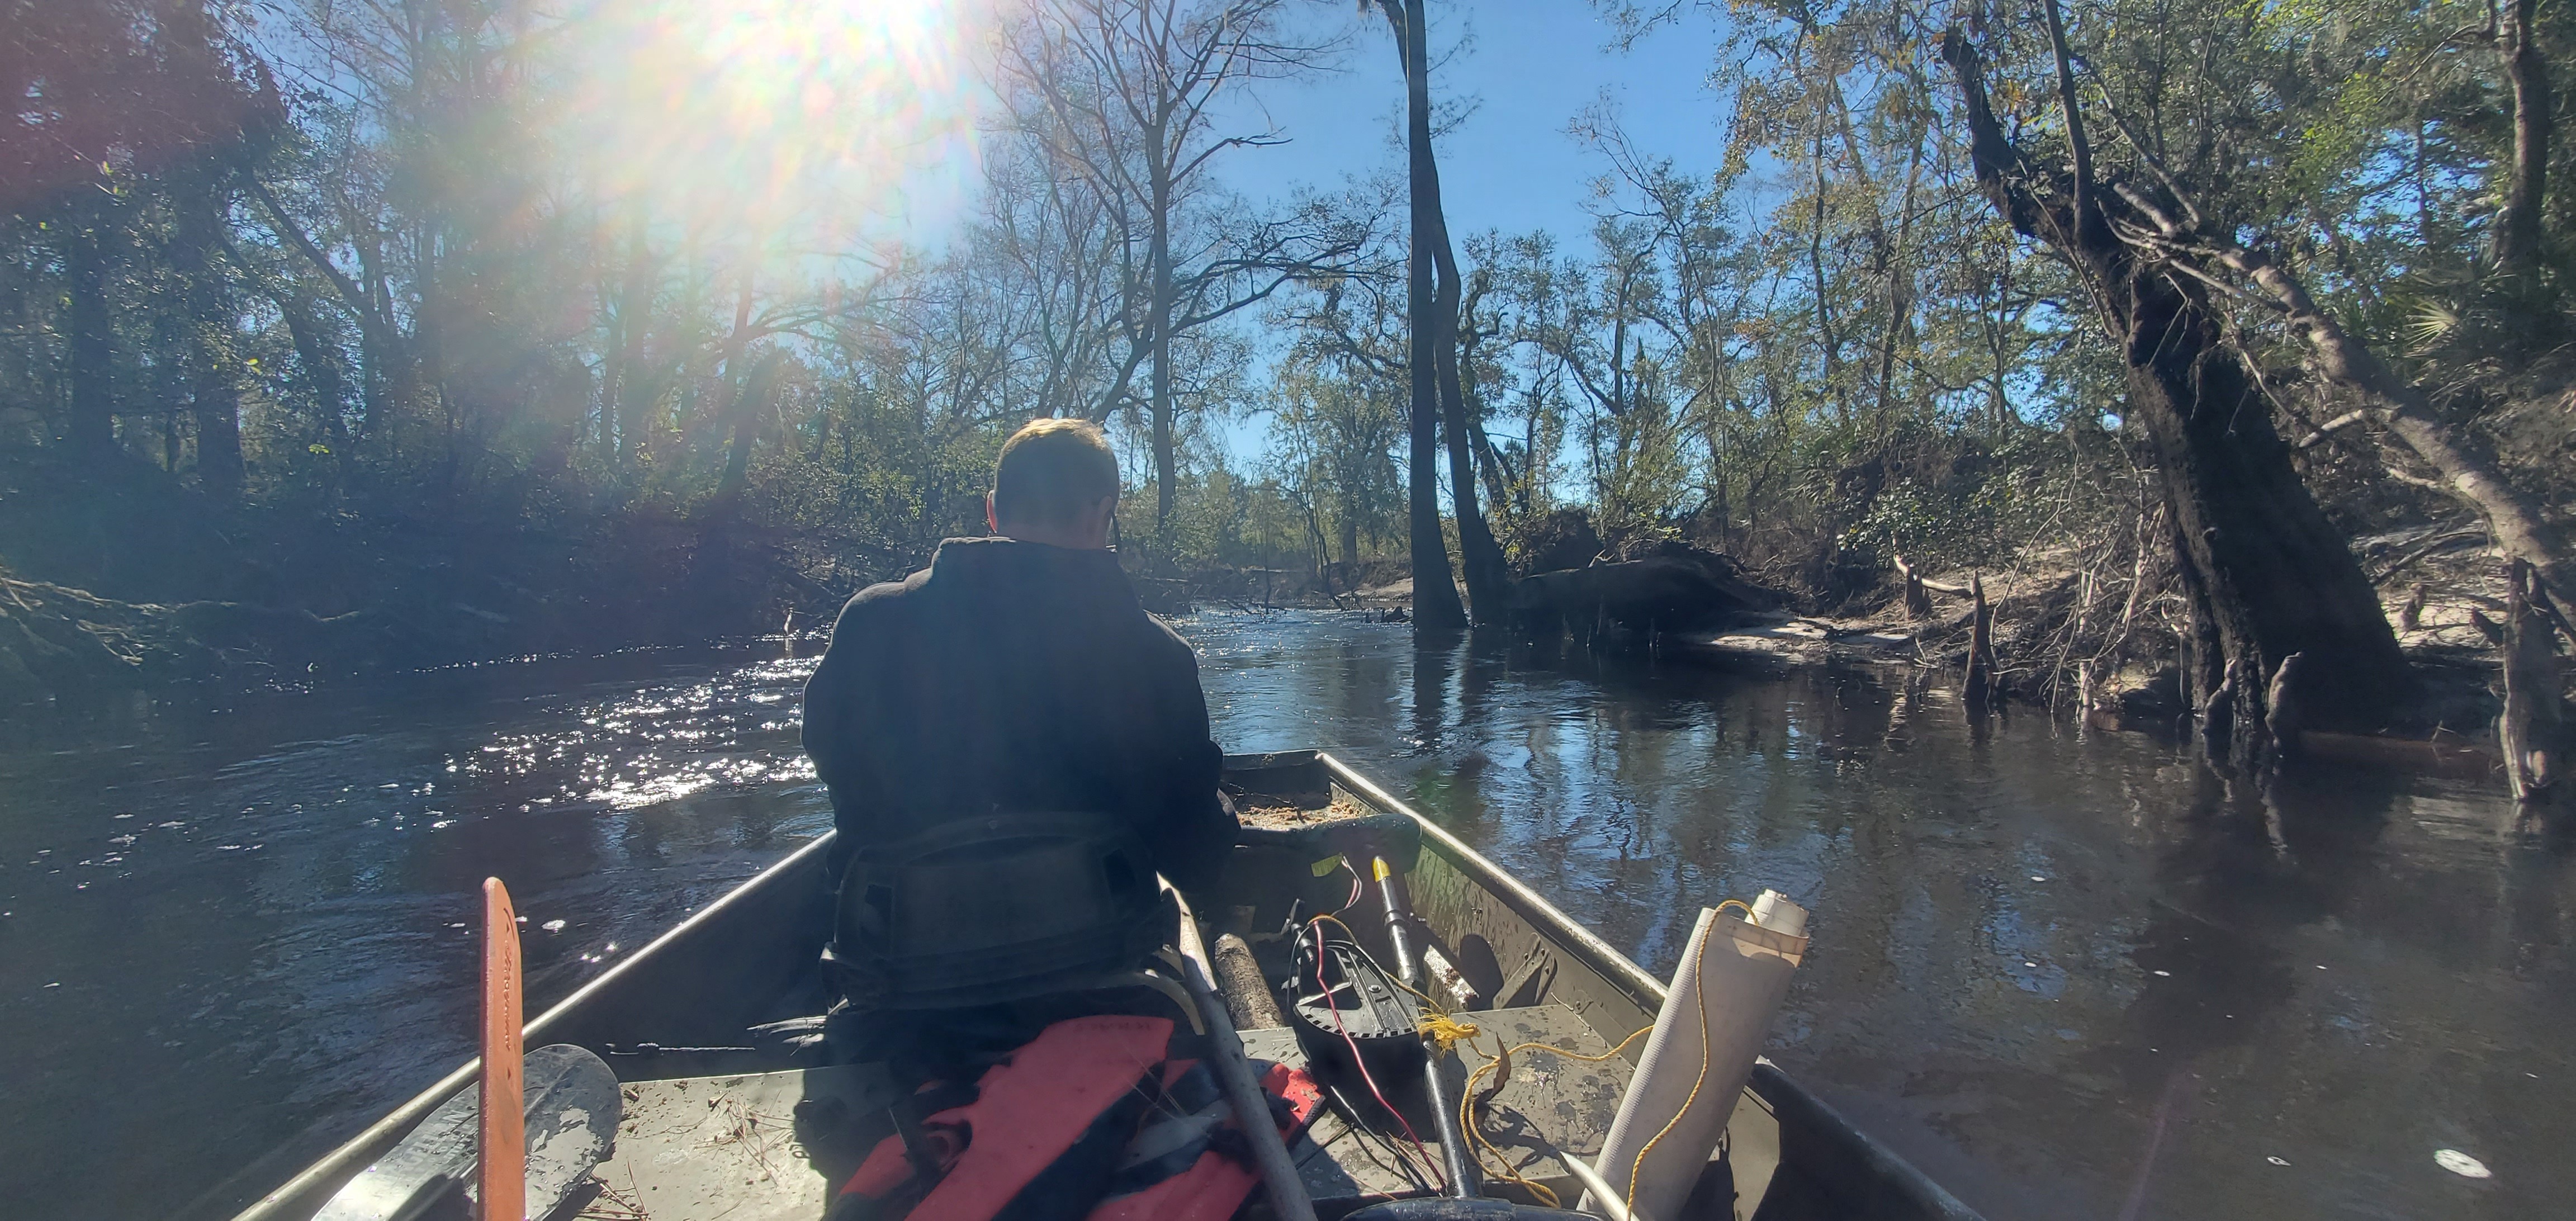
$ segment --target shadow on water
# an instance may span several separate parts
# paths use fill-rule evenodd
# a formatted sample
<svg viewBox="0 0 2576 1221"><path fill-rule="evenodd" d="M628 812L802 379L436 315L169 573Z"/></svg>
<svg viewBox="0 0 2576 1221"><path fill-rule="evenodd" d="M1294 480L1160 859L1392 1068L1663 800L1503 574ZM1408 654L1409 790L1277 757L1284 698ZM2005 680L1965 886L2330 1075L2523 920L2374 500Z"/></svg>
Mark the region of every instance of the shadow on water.
<svg viewBox="0 0 2576 1221"><path fill-rule="evenodd" d="M1657 972L1670 970L1698 906L1774 886L1816 909L1817 943L1773 1032L1772 1055L1831 1101L1995 1218L2516 1217L2560 1212L2576 1180L2556 1136L2576 1121L2569 1042L2576 855L2565 831L2518 831L2492 785L2325 768L2231 788L2165 739L2085 732L2024 711L1972 722L1939 675L1726 672L1670 659L1606 659L1479 636L1424 638L1354 616L1293 613L1189 619L1220 739L1233 751L1327 745L1375 773ZM486 666L333 691L246 698L223 710L135 707L71 725L10 724L0 745L0 1037L11 1050L11 1118L0 1122L13 1216L221 1215L462 1058L469 1048L473 886L498 872L522 899L536 1002L552 999L824 826L829 812L796 748L798 687L813 661L761 647ZM2464 1149L2496 1170L2481 1183L2436 1168L2437 1148Z"/></svg>

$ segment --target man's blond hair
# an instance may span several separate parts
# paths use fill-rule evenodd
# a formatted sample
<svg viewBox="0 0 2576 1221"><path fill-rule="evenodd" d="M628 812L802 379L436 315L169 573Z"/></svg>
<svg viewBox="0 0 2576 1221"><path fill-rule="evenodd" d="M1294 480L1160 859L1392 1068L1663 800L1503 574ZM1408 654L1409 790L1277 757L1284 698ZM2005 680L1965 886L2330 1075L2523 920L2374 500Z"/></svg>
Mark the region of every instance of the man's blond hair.
<svg viewBox="0 0 2576 1221"><path fill-rule="evenodd" d="M1076 418L1039 418L1022 427L1005 442L998 461L992 495L996 520L1057 524L1068 522L1099 501L1117 496L1121 485L1117 460L1099 424Z"/></svg>

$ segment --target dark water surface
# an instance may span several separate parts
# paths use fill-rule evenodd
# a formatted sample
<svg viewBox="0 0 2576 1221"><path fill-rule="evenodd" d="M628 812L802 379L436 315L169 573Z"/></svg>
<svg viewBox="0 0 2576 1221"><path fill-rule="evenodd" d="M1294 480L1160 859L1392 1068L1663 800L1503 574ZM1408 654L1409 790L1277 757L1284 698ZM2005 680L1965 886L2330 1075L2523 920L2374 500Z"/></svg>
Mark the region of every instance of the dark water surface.
<svg viewBox="0 0 2576 1221"><path fill-rule="evenodd" d="M1774 1033L1774 1058L1994 1218L2526 1217L2567 1214L2576 1195L2576 1055L2576 852L2511 832L2496 785L2348 771L2297 777L2266 799L2225 788L2165 742L2017 717L1972 731L1947 693L1876 674L1733 675L1687 665L1550 660L1481 643L1419 650L1405 629L1322 615L1192 619L1220 739L1233 751L1329 745L1378 775L1659 973L1669 970L1699 906L1775 886L1815 909L1815 945ZM766 646L473 667L314 694L256 696L218 712L148 709L0 728L0 1202L6 1217L221 1217L469 1054L476 883L501 874L527 917L533 1003L546 1003L829 824L825 799L796 747L797 687L812 664ZM2495 1177L2472 1181L2435 1165L2443 1148L2473 1154Z"/></svg>

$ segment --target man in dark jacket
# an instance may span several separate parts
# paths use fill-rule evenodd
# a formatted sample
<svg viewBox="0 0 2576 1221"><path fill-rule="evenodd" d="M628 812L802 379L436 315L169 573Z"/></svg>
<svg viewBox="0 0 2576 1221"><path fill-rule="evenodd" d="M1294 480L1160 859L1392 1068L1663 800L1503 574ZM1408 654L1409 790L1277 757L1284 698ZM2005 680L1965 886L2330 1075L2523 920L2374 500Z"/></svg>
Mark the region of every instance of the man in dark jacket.
<svg viewBox="0 0 2576 1221"><path fill-rule="evenodd" d="M946 820L980 813L1092 812L1127 818L1162 873L1187 892L1212 881L1236 829L1218 794L1221 750L1212 740L1194 655L1188 645L1143 611L1108 542L1119 484L1116 460L1096 424L1049 418L1024 427L1004 445L987 508L995 538L946 540L927 569L859 592L843 610L824 658L807 687L803 741L831 795L840 837L834 875L860 847L903 837Z"/></svg>

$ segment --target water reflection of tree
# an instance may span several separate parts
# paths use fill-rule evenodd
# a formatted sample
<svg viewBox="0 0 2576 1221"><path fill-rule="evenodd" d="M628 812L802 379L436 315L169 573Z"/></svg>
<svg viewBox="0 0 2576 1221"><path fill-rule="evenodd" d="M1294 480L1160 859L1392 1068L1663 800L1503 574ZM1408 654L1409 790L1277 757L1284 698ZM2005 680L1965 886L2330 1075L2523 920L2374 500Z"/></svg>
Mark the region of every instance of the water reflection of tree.
<svg viewBox="0 0 2576 1221"><path fill-rule="evenodd" d="M1427 754L1436 753L1442 745L1451 676L1466 634L1462 632L1441 633L1424 630L1416 633L1413 655L1413 680L1411 686L1412 736L1418 751Z"/></svg>
<svg viewBox="0 0 2576 1221"><path fill-rule="evenodd" d="M2183 802L2165 828L2155 870L2159 891L2130 956L2147 980L2125 1015L2137 1038L2167 1057L2193 1057L2246 1043L2260 1017L2288 1003L2296 993L2294 966L2278 946L2282 936L2306 924L2357 915L2355 899L2372 889L2381 863L2378 848L2393 799L2385 784L2235 786L2196 768Z"/></svg>

